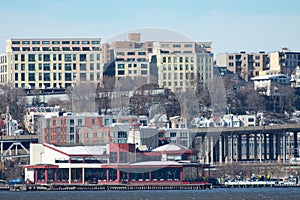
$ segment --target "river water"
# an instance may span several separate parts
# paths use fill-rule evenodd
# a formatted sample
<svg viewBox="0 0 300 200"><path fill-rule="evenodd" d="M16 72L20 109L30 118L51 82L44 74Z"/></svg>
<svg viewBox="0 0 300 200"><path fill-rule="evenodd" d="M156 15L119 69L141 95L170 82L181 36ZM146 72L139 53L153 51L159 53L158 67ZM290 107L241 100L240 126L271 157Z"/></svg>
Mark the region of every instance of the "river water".
<svg viewBox="0 0 300 200"><path fill-rule="evenodd" d="M99 199L104 200L108 199L112 200L116 199L121 200L163 200L167 199L178 200L189 200L208 199L217 200L221 199L240 200L252 200L256 199L259 200L263 199L284 200L300 200L300 187L294 187L292 188L215 188L210 190L206 190L196 191L191 190L183 191L185 190L163 191L24 191L20 192L0 191L0 200L66 200L70 199L75 200L95 200Z"/></svg>

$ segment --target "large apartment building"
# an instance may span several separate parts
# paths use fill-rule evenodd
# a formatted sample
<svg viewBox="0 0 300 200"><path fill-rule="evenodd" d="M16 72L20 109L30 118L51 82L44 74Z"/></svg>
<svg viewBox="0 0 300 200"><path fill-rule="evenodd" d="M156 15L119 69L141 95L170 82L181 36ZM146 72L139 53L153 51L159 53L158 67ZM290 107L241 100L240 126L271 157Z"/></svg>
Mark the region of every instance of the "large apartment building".
<svg viewBox="0 0 300 200"><path fill-rule="evenodd" d="M269 64L268 66L269 61L268 54L263 51L262 51L258 53L247 53L243 51L239 52L241 53L228 53L220 54L216 56L216 65L219 66L226 66L227 70L228 70L235 74L239 74L239 76L243 79L247 81L249 81L251 77L258 76L261 71L268 70L269 68Z"/></svg>
<svg viewBox="0 0 300 200"><path fill-rule="evenodd" d="M0 57L0 83L7 82L8 78L7 63L7 55L5 54L1 54Z"/></svg>
<svg viewBox="0 0 300 200"><path fill-rule="evenodd" d="M300 52L291 51L290 49L286 48L282 48L281 51L273 52L272 51L269 55L270 65L270 70L263 74L261 75L271 75L278 74L283 73L281 74L286 74L290 75L295 74L296 67L299 66L300 66Z"/></svg>
<svg viewBox="0 0 300 200"><path fill-rule="evenodd" d="M208 80L213 78L213 55L210 50L211 43L205 43L187 42L153 42L153 54L156 55L157 68L158 72L158 84L159 86L168 88L174 91L180 90L185 91L188 89L196 89L199 83L206 83Z"/></svg>
<svg viewBox="0 0 300 200"><path fill-rule="evenodd" d="M141 42L140 37L141 37L140 33L128 33L128 41L114 41L110 44L102 44L103 54L103 59L105 68L104 73L108 73L108 75L114 75L116 81L117 81L123 78L129 77L133 79L139 77L145 78L147 83L150 81L151 69L151 58L150 53L152 53L152 42Z"/></svg>
<svg viewBox="0 0 300 200"><path fill-rule="evenodd" d="M49 38L43 39L37 38L35 39L10 39L6 41L7 68L1 74L0 84L13 83L15 87L22 88L66 88L75 84L79 81L85 81L98 82L102 74L101 57L101 38Z"/></svg>

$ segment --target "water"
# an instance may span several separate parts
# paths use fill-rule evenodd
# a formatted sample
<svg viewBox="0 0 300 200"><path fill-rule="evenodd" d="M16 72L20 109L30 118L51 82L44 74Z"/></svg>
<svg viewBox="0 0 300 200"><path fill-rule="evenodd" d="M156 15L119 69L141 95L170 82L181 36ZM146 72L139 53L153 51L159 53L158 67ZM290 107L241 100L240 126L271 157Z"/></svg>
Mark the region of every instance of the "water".
<svg viewBox="0 0 300 200"><path fill-rule="evenodd" d="M185 191L123 191L32 191L14 192L4 191L0 191L0 200L14 200L18 199L23 200L66 200L70 199L75 200L104 200L108 199L113 200L113 199L124 200L148 200L152 199L157 200L164 200L168 199L177 200L188 200L209 199L216 200L220 199L237 200L258 200L265 199L282 200L286 199L291 200L300 200L300 188L292 187L294 188L215 188L211 190L191 191L193 190Z"/></svg>

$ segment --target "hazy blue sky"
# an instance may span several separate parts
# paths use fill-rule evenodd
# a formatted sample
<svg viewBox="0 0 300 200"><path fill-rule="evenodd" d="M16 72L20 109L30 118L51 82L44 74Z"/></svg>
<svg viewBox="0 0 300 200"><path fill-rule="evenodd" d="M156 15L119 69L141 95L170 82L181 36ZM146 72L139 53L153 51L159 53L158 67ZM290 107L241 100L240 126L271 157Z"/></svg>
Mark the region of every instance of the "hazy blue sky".
<svg viewBox="0 0 300 200"><path fill-rule="evenodd" d="M212 41L214 53L227 52L234 52L242 50L250 52L256 52L261 50L270 51L276 51L283 47L288 47L294 50L300 50L300 1L294 0L175 0L147 0L86 0L82 1L70 0L0 0L0 51L4 52L5 40L9 38L64 37L100 37L107 40L120 33L137 29L153 27L175 31L187 36L196 41Z"/></svg>

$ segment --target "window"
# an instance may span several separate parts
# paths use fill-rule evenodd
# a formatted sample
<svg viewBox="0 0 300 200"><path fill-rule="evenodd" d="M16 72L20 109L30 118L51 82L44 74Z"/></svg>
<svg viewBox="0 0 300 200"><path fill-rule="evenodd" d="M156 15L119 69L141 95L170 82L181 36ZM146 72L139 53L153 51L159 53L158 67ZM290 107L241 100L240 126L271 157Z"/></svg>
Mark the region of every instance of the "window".
<svg viewBox="0 0 300 200"><path fill-rule="evenodd" d="M20 44L20 41L12 41L12 44Z"/></svg>
<svg viewBox="0 0 300 200"><path fill-rule="evenodd" d="M127 139L127 132L121 131L118 132L118 138L117 136L118 140L118 143L126 143Z"/></svg>
<svg viewBox="0 0 300 200"><path fill-rule="evenodd" d="M185 44L184 47L187 48L192 48L192 44Z"/></svg>
<svg viewBox="0 0 300 200"><path fill-rule="evenodd" d="M164 132L158 132L158 136L159 138L163 138L164 136Z"/></svg>
<svg viewBox="0 0 300 200"><path fill-rule="evenodd" d="M72 73L65 73L65 81L71 81L71 76L72 78L71 74Z"/></svg>
<svg viewBox="0 0 300 200"><path fill-rule="evenodd" d="M80 64L80 70L82 71L86 71L86 64Z"/></svg>
<svg viewBox="0 0 300 200"><path fill-rule="evenodd" d="M52 41L52 44L60 44L60 41Z"/></svg>
<svg viewBox="0 0 300 200"><path fill-rule="evenodd" d="M45 72L46 71L50 71L50 64L44 64L43 68Z"/></svg>
<svg viewBox="0 0 300 200"><path fill-rule="evenodd" d="M135 55L135 52L127 52L127 55Z"/></svg>
<svg viewBox="0 0 300 200"><path fill-rule="evenodd" d="M57 64L55 62L53 65L53 70L56 70L57 68Z"/></svg>
<svg viewBox="0 0 300 200"><path fill-rule="evenodd" d="M123 64L118 64L118 69L124 69L125 67L125 65Z"/></svg>
<svg viewBox="0 0 300 200"><path fill-rule="evenodd" d="M42 44L50 44L50 41L42 41Z"/></svg>
<svg viewBox="0 0 300 200"><path fill-rule="evenodd" d="M49 62L50 60L50 54L44 54L43 57L45 62Z"/></svg>
<svg viewBox="0 0 300 200"><path fill-rule="evenodd" d="M21 73L21 81L25 81L25 73Z"/></svg>
<svg viewBox="0 0 300 200"><path fill-rule="evenodd" d="M29 78L29 81L35 81L35 73L30 73L28 74Z"/></svg>
<svg viewBox="0 0 300 200"><path fill-rule="evenodd" d="M118 73L118 75L124 75L125 73L125 71L123 70L119 70ZM136 71L136 70L135 69L135 71Z"/></svg>
<svg viewBox="0 0 300 200"><path fill-rule="evenodd" d="M170 137L176 137L176 132L171 132L170 135Z"/></svg>
<svg viewBox="0 0 300 200"><path fill-rule="evenodd" d="M18 55L16 55L18 54L14 55L15 61L18 61Z"/></svg>
<svg viewBox="0 0 300 200"><path fill-rule="evenodd" d="M77 59L77 55L75 54L73 54L73 61L76 61Z"/></svg>
<svg viewBox="0 0 300 200"><path fill-rule="evenodd" d="M181 48L181 45L179 44L173 44L173 48Z"/></svg>
<svg viewBox="0 0 300 200"><path fill-rule="evenodd" d="M22 44L30 44L30 41L22 41Z"/></svg>
<svg viewBox="0 0 300 200"><path fill-rule="evenodd" d="M21 54L21 61L25 61L25 55L23 54Z"/></svg>
<svg viewBox="0 0 300 200"><path fill-rule="evenodd" d="M146 55L146 52L138 52L138 55Z"/></svg>
<svg viewBox="0 0 300 200"><path fill-rule="evenodd" d="M116 163L117 161L117 152L110 152L110 163Z"/></svg>
<svg viewBox="0 0 300 200"><path fill-rule="evenodd" d="M90 42L88 41L83 41L80 43L85 44L90 44Z"/></svg>
<svg viewBox="0 0 300 200"><path fill-rule="evenodd" d="M90 73L90 81L94 81L94 73Z"/></svg>
<svg viewBox="0 0 300 200"><path fill-rule="evenodd" d="M28 54L28 61L30 62L34 62L35 60L35 54Z"/></svg>
<svg viewBox="0 0 300 200"><path fill-rule="evenodd" d="M126 163L127 161L127 152L120 152L120 158L119 162L122 163Z"/></svg>
<svg viewBox="0 0 300 200"><path fill-rule="evenodd" d="M71 56L73 55L69 54L65 54L64 57L65 61L72 61L72 57Z"/></svg>
<svg viewBox="0 0 300 200"><path fill-rule="evenodd" d="M90 63L90 70L93 71L94 69L94 63Z"/></svg>
<svg viewBox="0 0 300 200"><path fill-rule="evenodd" d="M92 41L92 44L100 44L100 41Z"/></svg>
<svg viewBox="0 0 300 200"><path fill-rule="evenodd" d="M70 44L70 41L62 41L62 44Z"/></svg>
<svg viewBox="0 0 300 200"><path fill-rule="evenodd" d="M18 70L18 64L15 64L15 70Z"/></svg>
<svg viewBox="0 0 300 200"><path fill-rule="evenodd" d="M72 41L72 44L80 44L80 41Z"/></svg>
<svg viewBox="0 0 300 200"><path fill-rule="evenodd" d="M86 75L86 73L80 73L80 81L86 81L87 80Z"/></svg>
<svg viewBox="0 0 300 200"><path fill-rule="evenodd" d="M70 129L70 133L74 133L74 127L70 127L69 131Z"/></svg>
<svg viewBox="0 0 300 200"><path fill-rule="evenodd" d="M44 81L50 81L50 73L44 73Z"/></svg>
<svg viewBox="0 0 300 200"><path fill-rule="evenodd" d="M65 71L71 71L72 70L72 66L71 63L66 63L65 66Z"/></svg>
<svg viewBox="0 0 300 200"><path fill-rule="evenodd" d="M28 65L29 71L35 71L35 64L30 64Z"/></svg>
<svg viewBox="0 0 300 200"><path fill-rule="evenodd" d="M187 138L187 132L180 132L180 138Z"/></svg>
<svg viewBox="0 0 300 200"><path fill-rule="evenodd" d="M86 61L86 54L80 54L80 61Z"/></svg>

